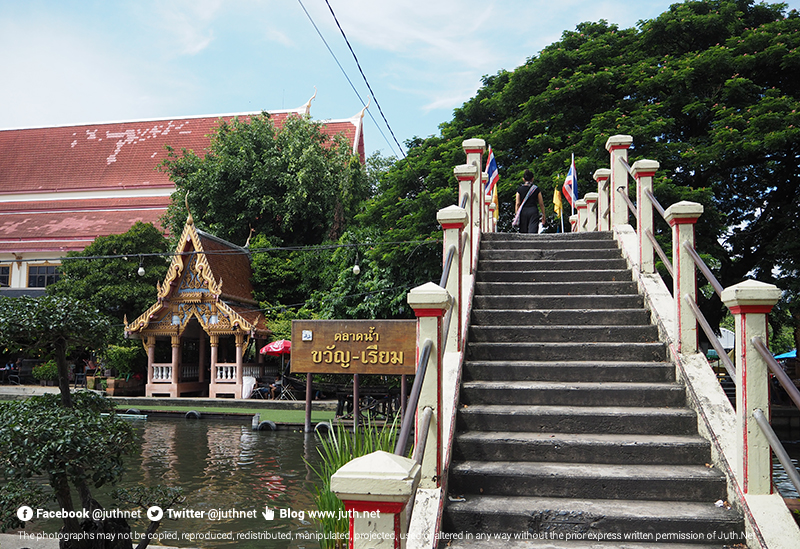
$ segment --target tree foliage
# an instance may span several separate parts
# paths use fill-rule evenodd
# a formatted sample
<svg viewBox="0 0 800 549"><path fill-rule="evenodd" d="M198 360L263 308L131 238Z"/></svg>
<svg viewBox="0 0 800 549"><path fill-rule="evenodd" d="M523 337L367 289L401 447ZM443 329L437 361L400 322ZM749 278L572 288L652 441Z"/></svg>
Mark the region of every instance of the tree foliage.
<svg viewBox="0 0 800 549"><path fill-rule="evenodd" d="M453 119L441 125L441 135L411 142L408 158L398 161L382 181L381 193L367 208L362 220L385 230L408 229L408 234L436 237L431 209L456 202L452 166L462 163L461 141L470 138L483 138L494 148L500 170L501 229L508 230L516 191L524 169L531 169L546 198L563 182L573 152L576 158L580 196L595 186L590 174L609 163L604 144L612 134L631 134L634 139L630 159L650 158L660 162L655 193L665 207L679 200L699 201L706 208L698 227L698 249L720 261L715 271L725 287L752 275L791 290L796 268L798 229L795 219L800 199L800 103L800 71L800 16L782 4L757 4L749 0L712 0L677 3L655 19L640 22L637 28L621 29L604 21L582 23L516 69L485 77L476 95L455 111ZM703 308L712 319L721 317L721 306L715 297ZM775 265L783 267L776 280ZM402 263L396 253L393 265Z"/></svg>
<svg viewBox="0 0 800 549"><path fill-rule="evenodd" d="M83 301L87 306L102 312L120 323L126 314L133 319L149 307L156 300L156 284L164 279L169 263L165 254L169 251L168 242L157 228L149 223L136 222L126 233L99 237L81 252L70 252L62 262L60 280L47 288L49 294L68 297ZM139 266L144 269L144 276L138 274Z"/></svg>
<svg viewBox="0 0 800 549"><path fill-rule="evenodd" d="M68 297L47 295L36 298L30 297L0 298L0 344L7 346L16 346L40 349L45 353L52 353L58 366L60 388L62 404L66 407L71 407L71 396L69 388L69 378L66 360L68 345L79 345L102 349L109 332L109 324L108 317L93 309L85 303Z"/></svg>
<svg viewBox="0 0 800 549"><path fill-rule="evenodd" d="M220 122L203 157L194 151L171 152L162 166L176 186L173 202L166 216L173 234L180 234L187 216L184 206L186 192L196 224L215 235L236 243L244 244L252 230L275 246L316 245L327 238L335 240L341 234L344 222L352 217L360 202L366 197L367 183L361 166L343 136L330 137L321 131L321 124L299 116L289 116L280 128L275 127L267 112L259 116Z"/></svg>

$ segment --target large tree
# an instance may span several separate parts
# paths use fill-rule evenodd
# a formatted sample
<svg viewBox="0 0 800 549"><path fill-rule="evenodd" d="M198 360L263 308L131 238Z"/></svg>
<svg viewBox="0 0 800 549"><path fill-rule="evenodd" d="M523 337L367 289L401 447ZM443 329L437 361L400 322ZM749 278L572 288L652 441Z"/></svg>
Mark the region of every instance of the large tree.
<svg viewBox="0 0 800 549"><path fill-rule="evenodd" d="M127 315L133 319L153 304L156 298L156 284L164 279L169 264L167 254L169 247L167 240L153 224L137 222L126 233L99 237L81 252L70 252L62 262L60 269L60 280L47 288L49 294L69 297L83 301L89 307L100 311L119 323ZM139 274L141 266L143 274Z"/></svg>
<svg viewBox="0 0 800 549"><path fill-rule="evenodd" d="M72 406L68 369L66 357L69 346L85 346L97 349L103 347L109 334L109 319L86 303L67 297L45 295L36 298L32 297L0 298L0 345L33 349L39 350L43 355L50 354L55 358L58 367L59 383L62 405L67 408Z"/></svg>
<svg viewBox="0 0 800 549"><path fill-rule="evenodd" d="M217 236L244 245L253 230L275 246L313 245L339 236L368 192L367 182L361 165L343 135L329 136L321 131L321 124L299 116L289 116L277 129L267 112L257 116L220 122L207 151L171 151L162 166L177 187L167 218L173 234L180 234L187 215L184 205L186 194L196 224Z"/></svg>
<svg viewBox="0 0 800 549"><path fill-rule="evenodd" d="M462 163L461 140L482 137L494 148L500 169L501 229L509 228L514 194L524 169L531 168L546 197L564 180L571 154L575 153L580 195L595 187L590 174L609 163L604 143L613 134L631 134L634 139L630 159L650 158L660 162L655 193L664 206L683 199L698 201L706 207L697 230L699 250L716 260L714 269L725 287L750 276L779 284L797 298L791 285L799 226L794 221L800 200L800 49L800 16L782 4L757 4L750 0L711 0L677 3L655 19L640 22L636 28L621 29L604 21L580 24L514 70L487 76L476 95L455 111L453 119L441 125L441 136L411 141L408 158L398 161L383 180L382 194L369 204L363 221L388 229L406 229L417 237L437 237L429 211L439 197L454 204L456 183L451 173L452 165ZM722 315L720 303L714 296L703 307L712 320ZM397 253L392 264L400 265L403 253ZM800 315L795 324L800 335Z"/></svg>

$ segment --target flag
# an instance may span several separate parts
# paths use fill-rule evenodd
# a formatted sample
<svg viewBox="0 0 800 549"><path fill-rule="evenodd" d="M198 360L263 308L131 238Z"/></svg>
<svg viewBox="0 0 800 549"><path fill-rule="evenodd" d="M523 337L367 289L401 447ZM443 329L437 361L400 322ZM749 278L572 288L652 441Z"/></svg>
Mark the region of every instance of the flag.
<svg viewBox="0 0 800 549"><path fill-rule="evenodd" d="M499 174L494 154L490 146L489 145L486 167L486 172L488 177L485 189L485 196L492 196L493 190L499 180Z"/></svg>
<svg viewBox="0 0 800 549"><path fill-rule="evenodd" d="M554 189L554 194L553 199L555 216L561 219L562 215L563 207L560 190L556 186Z"/></svg>
<svg viewBox="0 0 800 549"><path fill-rule="evenodd" d="M563 185L563 192L571 206L574 213L575 205L577 201L577 182L574 158L574 154L573 154L570 168Z"/></svg>
<svg viewBox="0 0 800 549"><path fill-rule="evenodd" d="M499 204L497 190L497 186L494 186L493 191L492 201L495 205L494 216L495 221L499 221Z"/></svg>

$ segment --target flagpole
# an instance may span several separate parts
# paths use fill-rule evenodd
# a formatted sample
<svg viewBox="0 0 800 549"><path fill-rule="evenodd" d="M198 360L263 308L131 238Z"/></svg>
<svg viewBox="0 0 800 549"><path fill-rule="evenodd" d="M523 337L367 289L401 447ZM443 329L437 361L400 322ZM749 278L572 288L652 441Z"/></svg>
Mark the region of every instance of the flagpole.
<svg viewBox="0 0 800 549"><path fill-rule="evenodd" d="M572 200L570 201L571 205L571 215L575 215L575 208L576 194L575 190L576 186L576 180L577 178L575 173L573 171L573 180L571 190ZM574 166L574 153L572 153L571 158L571 167Z"/></svg>

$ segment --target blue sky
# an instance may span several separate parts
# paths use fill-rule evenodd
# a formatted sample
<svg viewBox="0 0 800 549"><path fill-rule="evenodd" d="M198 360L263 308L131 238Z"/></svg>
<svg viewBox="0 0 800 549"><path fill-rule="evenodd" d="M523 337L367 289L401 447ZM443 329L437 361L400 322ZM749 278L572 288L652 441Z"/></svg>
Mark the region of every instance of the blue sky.
<svg viewBox="0 0 800 549"><path fill-rule="evenodd" d="M0 87L0 129L258 111L299 107L318 91L311 114L317 120L350 118L363 107L301 6L307 10L364 100L370 95L324 0L49 0L0 0L0 46L3 83ZM453 110L476 93L482 76L513 69L581 22L603 19L627 29L666 10L674 2L658 0L426 0L328 0L358 57L371 86L398 141L437 134L439 124L451 119ZM370 109L386 140L370 117L364 118L367 152L399 153L374 104ZM800 0L790 0L789 8L800 8Z"/></svg>

